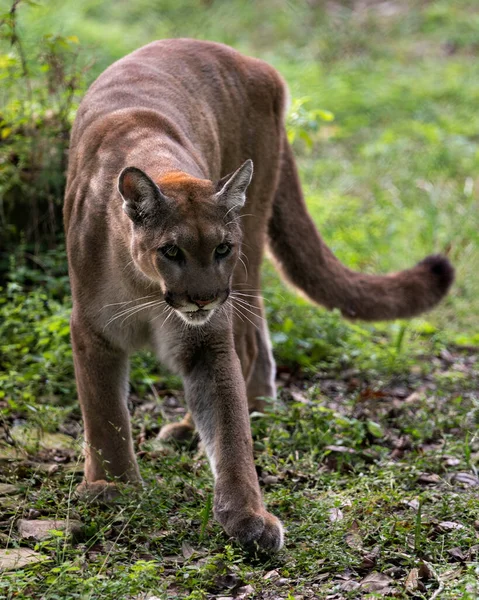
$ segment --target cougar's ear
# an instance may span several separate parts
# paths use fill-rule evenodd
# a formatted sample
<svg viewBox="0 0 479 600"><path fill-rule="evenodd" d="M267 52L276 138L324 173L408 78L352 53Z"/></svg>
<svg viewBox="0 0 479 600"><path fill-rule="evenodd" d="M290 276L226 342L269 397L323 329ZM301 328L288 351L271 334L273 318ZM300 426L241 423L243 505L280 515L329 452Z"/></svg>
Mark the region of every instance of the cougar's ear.
<svg viewBox="0 0 479 600"><path fill-rule="evenodd" d="M118 189L123 199L123 210L136 225L144 224L147 219L156 215L163 204L167 204L167 199L152 179L141 170L135 167L127 167L121 173L118 180Z"/></svg>
<svg viewBox="0 0 479 600"><path fill-rule="evenodd" d="M219 204L223 205L229 210L236 208L240 208L244 205L246 198L246 190L251 181L253 173L253 163L249 158L233 173L222 178L217 184L217 192L215 196Z"/></svg>

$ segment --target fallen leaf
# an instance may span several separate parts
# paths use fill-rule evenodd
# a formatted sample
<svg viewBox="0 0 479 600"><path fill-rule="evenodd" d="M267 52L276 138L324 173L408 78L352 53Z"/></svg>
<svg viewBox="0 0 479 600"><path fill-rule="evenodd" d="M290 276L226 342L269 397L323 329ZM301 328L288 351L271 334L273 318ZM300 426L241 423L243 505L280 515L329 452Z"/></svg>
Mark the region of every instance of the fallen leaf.
<svg viewBox="0 0 479 600"><path fill-rule="evenodd" d="M467 554L466 554L458 547L453 547L455 548L448 549L447 552L451 557L458 561L463 562L467 559Z"/></svg>
<svg viewBox="0 0 479 600"><path fill-rule="evenodd" d="M195 552L193 548L188 542L184 541L182 543L182 553L185 559L189 559L194 553Z"/></svg>
<svg viewBox="0 0 479 600"><path fill-rule="evenodd" d="M6 483L0 483L0 496L5 496L19 494L20 490L14 485Z"/></svg>
<svg viewBox="0 0 479 600"><path fill-rule="evenodd" d="M332 522L340 521L343 520L344 516L342 512L339 508L332 508L330 509L329 510L329 520Z"/></svg>
<svg viewBox="0 0 479 600"><path fill-rule="evenodd" d="M403 505L404 504L416 511L419 510L420 503L419 500L415 499L414 499L410 501L403 501Z"/></svg>
<svg viewBox="0 0 479 600"><path fill-rule="evenodd" d="M372 551L365 554L363 558L359 569L364 571L365 570L369 571L376 566L377 559L379 555L380 551L380 547L376 546Z"/></svg>
<svg viewBox="0 0 479 600"><path fill-rule="evenodd" d="M438 474L430 473L422 473L418 478L418 482L424 484L428 484L430 485L440 483L441 479Z"/></svg>
<svg viewBox="0 0 479 600"><path fill-rule="evenodd" d="M29 448L40 449L73 449L80 450L80 445L79 441L65 434L44 432L42 429L23 425L15 425L10 431L12 439L19 444Z"/></svg>
<svg viewBox="0 0 479 600"><path fill-rule="evenodd" d="M419 571L417 568L413 568L409 573L406 579L405 584L405 590L410 593L413 593L419 589Z"/></svg>
<svg viewBox="0 0 479 600"><path fill-rule="evenodd" d="M360 583L356 581L350 580L351 581L346 581L340 585L340 590L344 592L349 592L354 591L360 588L361 584Z"/></svg>
<svg viewBox="0 0 479 600"><path fill-rule="evenodd" d="M270 570L272 571L268 571L263 577L264 580L274 580L279 578L280 576L279 572L276 570Z"/></svg>
<svg viewBox="0 0 479 600"><path fill-rule="evenodd" d="M33 539L37 541L43 541L56 535L51 531L60 531L69 536L78 536L81 534L83 526L81 522L77 520L34 520L20 519L17 523L17 525L20 537L24 539Z"/></svg>
<svg viewBox="0 0 479 600"><path fill-rule="evenodd" d="M351 548L357 550L361 550L363 546L358 524L357 521L353 521L350 531L345 535L345 543Z"/></svg>
<svg viewBox="0 0 479 600"><path fill-rule="evenodd" d="M244 599L254 593L254 589L252 585L247 585L241 587L236 590L236 598Z"/></svg>
<svg viewBox="0 0 479 600"><path fill-rule="evenodd" d="M393 579L386 575L378 572L373 572L368 575L362 580L360 584L361 590L369 592L380 592L384 593L387 588L389 593L390 584L393 583Z"/></svg>
<svg viewBox="0 0 479 600"><path fill-rule="evenodd" d="M28 565L50 560L47 556L43 555L28 548L14 548L5 550L0 548L0 572L18 569L22 568Z"/></svg>
<svg viewBox="0 0 479 600"><path fill-rule="evenodd" d="M444 532L448 532L462 529L466 528L461 524L456 522L448 521L444 521L439 523L437 527L442 531Z"/></svg>
<svg viewBox="0 0 479 600"><path fill-rule="evenodd" d="M419 576L422 580L427 581L435 578L433 573L430 567L427 563L423 562L420 564L419 571Z"/></svg>
<svg viewBox="0 0 479 600"><path fill-rule="evenodd" d="M463 472L459 472L454 474L451 479L452 482L461 484L465 487L479 487L479 478L471 474Z"/></svg>

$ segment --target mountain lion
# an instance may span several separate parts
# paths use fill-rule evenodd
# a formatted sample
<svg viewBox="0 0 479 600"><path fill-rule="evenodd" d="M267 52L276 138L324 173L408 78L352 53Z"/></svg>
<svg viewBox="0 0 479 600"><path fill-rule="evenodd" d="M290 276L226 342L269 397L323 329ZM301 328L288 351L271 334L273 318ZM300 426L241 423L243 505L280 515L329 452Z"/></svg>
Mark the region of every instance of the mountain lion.
<svg viewBox="0 0 479 600"><path fill-rule="evenodd" d="M283 545L282 523L265 509L254 466L248 409L261 407L259 398L275 396L275 370L260 292L260 264L267 244L286 278L314 301L330 309L337 308L348 318L379 320L414 316L434 306L446 293L453 279L453 268L443 256L430 256L409 270L384 276L360 274L343 266L324 243L307 213L284 123L287 92L284 81L271 66L218 43L181 39L153 42L111 65L93 84L81 103L72 132L64 216L73 300L71 330L77 386L85 427L85 488L104 485L112 478L134 483L141 480L132 442L127 404L129 355L140 348L151 348L165 365L183 377L186 400L191 416L162 430L161 438L179 437L196 427L205 448L215 480L214 515L228 534L243 543L257 542L264 550L275 551Z"/></svg>

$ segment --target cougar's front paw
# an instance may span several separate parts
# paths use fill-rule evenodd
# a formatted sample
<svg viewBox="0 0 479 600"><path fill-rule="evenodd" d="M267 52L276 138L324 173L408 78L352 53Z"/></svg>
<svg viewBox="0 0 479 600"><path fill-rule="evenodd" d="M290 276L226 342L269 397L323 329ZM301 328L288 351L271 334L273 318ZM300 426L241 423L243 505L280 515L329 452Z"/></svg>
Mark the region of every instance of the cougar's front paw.
<svg viewBox="0 0 479 600"><path fill-rule="evenodd" d="M262 550L270 552L275 552L281 549L284 537L282 524L275 516L264 510L259 512L252 511L247 514L223 515L219 511L215 511L216 518L224 528L227 534L237 539L242 544L247 546L255 542L259 545Z"/></svg>
<svg viewBox="0 0 479 600"><path fill-rule="evenodd" d="M121 494L117 484L103 480L98 480L92 482L84 481L76 488L76 493L79 498L88 502L99 503L103 503L107 504L111 502Z"/></svg>

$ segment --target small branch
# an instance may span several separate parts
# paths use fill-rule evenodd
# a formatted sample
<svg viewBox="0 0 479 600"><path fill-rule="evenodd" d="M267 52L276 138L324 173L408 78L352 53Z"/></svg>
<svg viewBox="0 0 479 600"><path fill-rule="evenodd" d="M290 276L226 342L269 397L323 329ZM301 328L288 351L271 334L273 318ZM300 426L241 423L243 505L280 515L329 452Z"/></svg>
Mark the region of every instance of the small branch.
<svg viewBox="0 0 479 600"><path fill-rule="evenodd" d="M430 563L426 561L423 561L424 563L428 568L436 580L439 586L437 590L432 595L429 600L435 600L437 599L444 589L445 585L443 581L441 579L438 574Z"/></svg>

